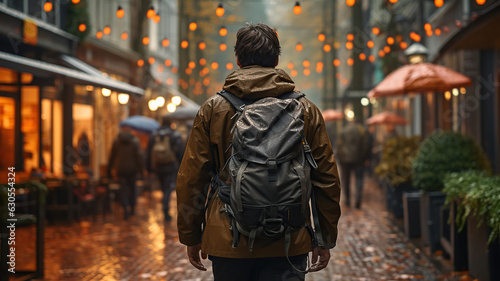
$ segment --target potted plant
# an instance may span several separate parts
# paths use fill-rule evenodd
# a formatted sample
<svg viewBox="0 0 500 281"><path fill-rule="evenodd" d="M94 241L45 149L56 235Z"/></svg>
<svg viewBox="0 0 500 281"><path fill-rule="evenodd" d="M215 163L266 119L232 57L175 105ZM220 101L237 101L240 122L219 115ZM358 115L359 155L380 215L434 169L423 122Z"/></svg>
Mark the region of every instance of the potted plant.
<svg viewBox="0 0 500 281"><path fill-rule="evenodd" d="M411 184L411 162L415 156L420 143L420 137L406 137L402 136L400 137L390 138L385 142L380 163L375 169L375 173L386 183L386 191L387 209L392 212L396 218L403 218L403 205L402 198L403 192L408 192L414 190Z"/></svg>
<svg viewBox="0 0 500 281"><path fill-rule="evenodd" d="M489 163L480 146L477 145L473 139L457 132L444 131L439 131L432 134L421 143L416 156L412 164L412 182L414 186L422 191L420 203L421 221L421 227L423 242L429 245L432 252L441 249L440 236L441 209L445 200L445 195L442 191L443 187L443 180L447 173L469 170L482 170L489 169Z"/></svg>
<svg viewBox="0 0 500 281"><path fill-rule="evenodd" d="M456 209L456 214L453 218L457 225L460 232L466 227L469 272L472 276L481 280L500 280L500 269L497 264L500 259L500 177L496 176L490 176L487 172L473 171L449 174L444 181L445 186L443 190L446 194L446 203L455 203Z"/></svg>

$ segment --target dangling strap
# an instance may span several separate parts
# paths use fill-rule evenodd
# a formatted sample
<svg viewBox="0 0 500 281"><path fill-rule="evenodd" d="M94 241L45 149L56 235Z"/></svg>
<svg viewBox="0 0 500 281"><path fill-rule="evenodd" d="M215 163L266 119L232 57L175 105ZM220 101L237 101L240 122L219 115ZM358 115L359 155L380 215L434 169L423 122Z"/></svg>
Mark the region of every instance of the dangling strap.
<svg viewBox="0 0 500 281"><path fill-rule="evenodd" d="M304 274L309 272L310 268L309 261L309 256L307 256L306 267L306 269L305 270L301 270L295 267L292 263L289 258L289 250L291 243L291 235L292 229L289 227L288 227L285 233L285 253L287 260L293 269L297 271L297 272L304 273Z"/></svg>
<svg viewBox="0 0 500 281"><path fill-rule="evenodd" d="M316 247L320 248L324 247L324 243L322 235L321 227L319 221L316 203L314 192L312 189L311 194L311 202L313 218L315 237L317 243Z"/></svg>

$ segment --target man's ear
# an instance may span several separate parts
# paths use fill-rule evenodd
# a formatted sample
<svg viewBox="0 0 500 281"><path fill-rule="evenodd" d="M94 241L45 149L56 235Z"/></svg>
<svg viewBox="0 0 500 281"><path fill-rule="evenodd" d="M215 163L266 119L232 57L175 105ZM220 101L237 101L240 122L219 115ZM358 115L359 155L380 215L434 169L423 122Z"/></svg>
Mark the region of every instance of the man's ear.
<svg viewBox="0 0 500 281"><path fill-rule="evenodd" d="M275 68L277 66L279 62L279 58L277 58L274 66Z"/></svg>
<svg viewBox="0 0 500 281"><path fill-rule="evenodd" d="M241 68L242 67L238 57L236 58L237 60L237 65Z"/></svg>

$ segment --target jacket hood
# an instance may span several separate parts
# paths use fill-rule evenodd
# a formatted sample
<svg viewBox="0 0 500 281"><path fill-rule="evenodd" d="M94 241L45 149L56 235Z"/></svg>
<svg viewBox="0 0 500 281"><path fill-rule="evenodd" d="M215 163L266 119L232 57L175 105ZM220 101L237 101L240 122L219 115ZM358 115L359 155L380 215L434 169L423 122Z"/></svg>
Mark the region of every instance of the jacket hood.
<svg viewBox="0 0 500 281"><path fill-rule="evenodd" d="M120 143L130 143L134 141L135 136L128 132L120 132L118 135L118 139Z"/></svg>
<svg viewBox="0 0 500 281"><path fill-rule="evenodd" d="M238 69L227 76L223 89L240 98L256 99L270 96L275 97L285 93L293 91L295 88L295 84L288 74L283 70L270 67L254 66L249 66Z"/></svg>

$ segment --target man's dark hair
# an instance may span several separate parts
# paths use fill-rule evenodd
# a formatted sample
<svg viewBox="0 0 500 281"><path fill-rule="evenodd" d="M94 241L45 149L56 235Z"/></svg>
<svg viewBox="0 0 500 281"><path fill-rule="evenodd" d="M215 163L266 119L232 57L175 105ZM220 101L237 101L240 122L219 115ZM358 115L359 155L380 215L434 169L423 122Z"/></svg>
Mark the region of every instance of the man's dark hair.
<svg viewBox="0 0 500 281"><path fill-rule="evenodd" d="M276 31L265 24L260 23L258 24L248 24L237 32L236 44L234 48L235 54L239 61L242 67L253 65L257 65L267 67L275 67L276 64L281 51L279 40Z"/></svg>

